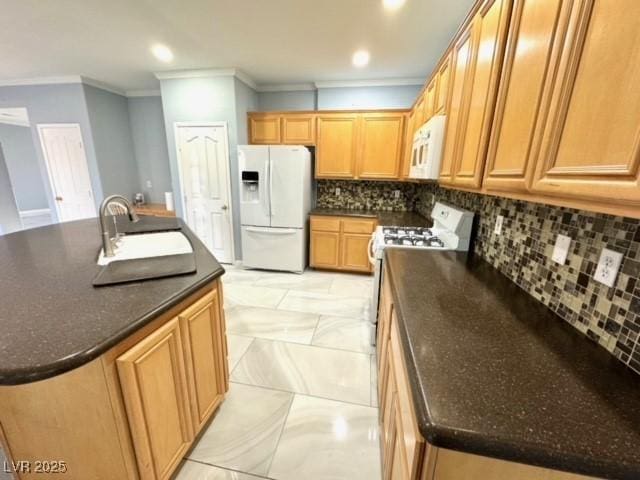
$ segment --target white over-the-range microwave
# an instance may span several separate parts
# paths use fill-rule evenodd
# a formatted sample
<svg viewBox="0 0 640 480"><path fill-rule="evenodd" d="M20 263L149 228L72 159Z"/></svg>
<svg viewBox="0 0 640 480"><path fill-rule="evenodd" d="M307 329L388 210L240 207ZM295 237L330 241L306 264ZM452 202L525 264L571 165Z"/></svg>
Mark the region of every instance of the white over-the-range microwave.
<svg viewBox="0 0 640 480"><path fill-rule="evenodd" d="M444 141L445 115L435 115L416 131L414 135L409 178L420 179L437 179L439 175L443 146Z"/></svg>

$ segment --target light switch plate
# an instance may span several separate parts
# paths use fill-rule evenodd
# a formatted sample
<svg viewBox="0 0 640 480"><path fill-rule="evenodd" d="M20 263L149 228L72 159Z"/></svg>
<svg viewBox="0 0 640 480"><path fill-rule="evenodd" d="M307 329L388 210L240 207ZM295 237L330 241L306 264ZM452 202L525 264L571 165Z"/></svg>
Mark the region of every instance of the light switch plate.
<svg viewBox="0 0 640 480"><path fill-rule="evenodd" d="M564 265L566 261L571 243L571 238L565 235L559 234L557 237L552 256L553 261L559 264Z"/></svg>
<svg viewBox="0 0 640 480"><path fill-rule="evenodd" d="M338 187L336 187L335 190L335 194L336 196L340 196L341 192L341 189Z"/></svg>
<svg viewBox="0 0 640 480"><path fill-rule="evenodd" d="M502 231L502 228L504 220L504 216L502 215L498 215L496 219L494 230L495 235L501 235Z"/></svg>
<svg viewBox="0 0 640 480"><path fill-rule="evenodd" d="M146 183L146 188L152 188L152 184L151 180L147 180Z"/></svg>
<svg viewBox="0 0 640 480"><path fill-rule="evenodd" d="M623 256L621 253L605 248L603 248L593 279L609 287L613 287L615 283L622 260Z"/></svg>

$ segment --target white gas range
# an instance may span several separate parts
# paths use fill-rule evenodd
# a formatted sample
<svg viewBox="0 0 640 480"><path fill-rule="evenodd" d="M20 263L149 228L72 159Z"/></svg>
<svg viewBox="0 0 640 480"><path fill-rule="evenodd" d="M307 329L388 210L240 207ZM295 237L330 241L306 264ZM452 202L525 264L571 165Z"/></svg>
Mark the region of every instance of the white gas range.
<svg viewBox="0 0 640 480"><path fill-rule="evenodd" d="M382 282L384 253L384 248L402 248L432 250L467 251L470 245L474 213L456 208L436 201L431 213L433 227L407 226L378 226L371 237L369 258L374 268L374 283L370 319L372 323L372 345L375 344L380 287Z"/></svg>

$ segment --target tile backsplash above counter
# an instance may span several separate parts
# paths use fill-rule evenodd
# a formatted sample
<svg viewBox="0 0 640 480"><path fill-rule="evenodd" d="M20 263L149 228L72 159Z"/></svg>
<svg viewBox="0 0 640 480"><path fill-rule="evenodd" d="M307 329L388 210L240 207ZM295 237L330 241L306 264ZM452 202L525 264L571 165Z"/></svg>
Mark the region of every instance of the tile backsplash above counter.
<svg viewBox="0 0 640 480"><path fill-rule="evenodd" d="M440 201L475 212L478 221L474 251L519 286L593 341L598 343L640 375L640 220L546 205L443 188L435 184L368 181L317 180L317 206L322 208L365 209L396 211L415 211L429 218L434 201ZM623 260L614 287L609 288L593 279L601 251L605 247L623 254ZM564 234L572 239L566 263L560 266L551 259L557 234ZM500 236L494 233L497 215L503 215L504 221ZM340 194L336 196L336 188L340 188Z"/></svg>

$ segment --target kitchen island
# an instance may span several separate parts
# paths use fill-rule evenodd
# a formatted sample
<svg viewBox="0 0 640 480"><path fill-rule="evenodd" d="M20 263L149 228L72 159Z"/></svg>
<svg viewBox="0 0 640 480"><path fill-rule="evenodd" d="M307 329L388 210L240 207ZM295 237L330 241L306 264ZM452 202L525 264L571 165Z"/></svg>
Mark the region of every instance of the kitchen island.
<svg viewBox="0 0 640 480"><path fill-rule="evenodd" d="M20 479L43 478L42 469L61 478L93 478L144 479L169 478L194 439L222 401L228 388L227 352L221 283L222 267L181 220L179 226L192 245L197 270L194 274L97 288L91 282L101 268L96 263L101 244L97 218L48 226L0 237L0 329L0 440Z"/></svg>
<svg viewBox="0 0 640 480"><path fill-rule="evenodd" d="M569 479L591 477L632 480L640 478L640 377L515 285L484 260L459 253L390 249L384 251L386 267L378 340L381 418L385 470L406 472L396 478L449 479L464 478L501 479Z"/></svg>

